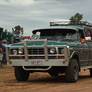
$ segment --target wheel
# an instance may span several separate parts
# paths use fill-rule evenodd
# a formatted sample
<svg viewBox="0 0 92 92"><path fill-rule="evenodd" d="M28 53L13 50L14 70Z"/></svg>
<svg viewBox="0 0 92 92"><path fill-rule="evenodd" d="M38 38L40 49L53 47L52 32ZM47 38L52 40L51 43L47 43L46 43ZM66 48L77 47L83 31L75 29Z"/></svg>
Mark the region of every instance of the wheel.
<svg viewBox="0 0 92 92"><path fill-rule="evenodd" d="M90 77L92 77L92 68L88 70L90 70Z"/></svg>
<svg viewBox="0 0 92 92"><path fill-rule="evenodd" d="M49 71L51 72L47 72L49 73L51 77L57 77L58 75L58 73L57 72Z"/></svg>
<svg viewBox="0 0 92 92"><path fill-rule="evenodd" d="M29 76L29 72L22 69L24 68L20 67L16 67L14 68L15 72L15 76L17 81L26 81L27 80Z"/></svg>
<svg viewBox="0 0 92 92"><path fill-rule="evenodd" d="M69 64L68 68L66 70L65 74L65 78L67 82L76 82L78 80L79 76L79 67L78 63L76 59L72 59Z"/></svg>

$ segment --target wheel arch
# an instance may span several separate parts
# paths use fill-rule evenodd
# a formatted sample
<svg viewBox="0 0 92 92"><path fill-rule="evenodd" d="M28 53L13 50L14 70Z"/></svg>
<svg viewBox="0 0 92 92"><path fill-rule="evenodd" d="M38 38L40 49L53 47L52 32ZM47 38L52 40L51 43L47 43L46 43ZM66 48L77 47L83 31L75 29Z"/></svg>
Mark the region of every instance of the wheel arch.
<svg viewBox="0 0 92 92"><path fill-rule="evenodd" d="M69 62L71 62L71 59L76 59L78 63L79 67L79 72L80 70L80 64L79 53L77 52L73 52L71 55Z"/></svg>

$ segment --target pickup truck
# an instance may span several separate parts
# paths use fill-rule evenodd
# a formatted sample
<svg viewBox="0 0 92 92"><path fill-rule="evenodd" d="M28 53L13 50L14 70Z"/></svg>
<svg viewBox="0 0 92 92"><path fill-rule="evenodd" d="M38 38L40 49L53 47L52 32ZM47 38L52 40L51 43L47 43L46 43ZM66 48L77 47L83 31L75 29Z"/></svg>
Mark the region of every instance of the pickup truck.
<svg viewBox="0 0 92 92"><path fill-rule="evenodd" d="M11 45L6 47L7 62L8 66L10 66L14 67L14 71L15 75L17 81L26 81L28 78L30 73L37 72L47 72L53 77L59 76L60 73L64 73L65 75L65 81L70 82L76 82L79 78L79 73L81 69L89 69L91 78L92 76L92 25L88 23L82 24L75 24L77 25L69 24L51 23L51 27L47 28L33 30L33 34L31 40L27 40L22 42L11 44Z"/></svg>

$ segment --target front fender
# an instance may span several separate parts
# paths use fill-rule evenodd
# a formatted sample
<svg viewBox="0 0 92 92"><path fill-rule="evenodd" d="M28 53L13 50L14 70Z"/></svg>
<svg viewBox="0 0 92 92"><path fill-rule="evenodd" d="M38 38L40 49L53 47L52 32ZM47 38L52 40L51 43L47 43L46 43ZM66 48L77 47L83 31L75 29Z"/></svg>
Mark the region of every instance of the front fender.
<svg viewBox="0 0 92 92"><path fill-rule="evenodd" d="M70 59L74 58L75 56L79 58L79 52L75 51L73 51L70 55Z"/></svg>
<svg viewBox="0 0 92 92"><path fill-rule="evenodd" d="M80 61L79 56L79 52L75 51L73 51L70 56L69 63L71 62L71 59L77 59L77 60L79 67L79 71L80 69Z"/></svg>

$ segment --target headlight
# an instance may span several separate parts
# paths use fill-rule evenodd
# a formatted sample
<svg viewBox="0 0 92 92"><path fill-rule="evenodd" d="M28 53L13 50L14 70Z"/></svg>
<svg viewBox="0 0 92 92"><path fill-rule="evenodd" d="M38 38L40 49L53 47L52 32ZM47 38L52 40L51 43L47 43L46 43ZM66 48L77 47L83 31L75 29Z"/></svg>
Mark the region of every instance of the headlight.
<svg viewBox="0 0 92 92"><path fill-rule="evenodd" d="M17 49L10 48L9 50L9 54L12 55L23 55L24 53L24 49L22 48L15 48Z"/></svg>
<svg viewBox="0 0 92 92"><path fill-rule="evenodd" d="M18 54L23 54L23 49L21 47L18 51Z"/></svg>
<svg viewBox="0 0 92 92"><path fill-rule="evenodd" d="M51 48L50 51L51 54L54 54L56 52L55 48Z"/></svg>
<svg viewBox="0 0 92 92"><path fill-rule="evenodd" d="M17 50L13 50L13 54L16 55L17 55Z"/></svg>

